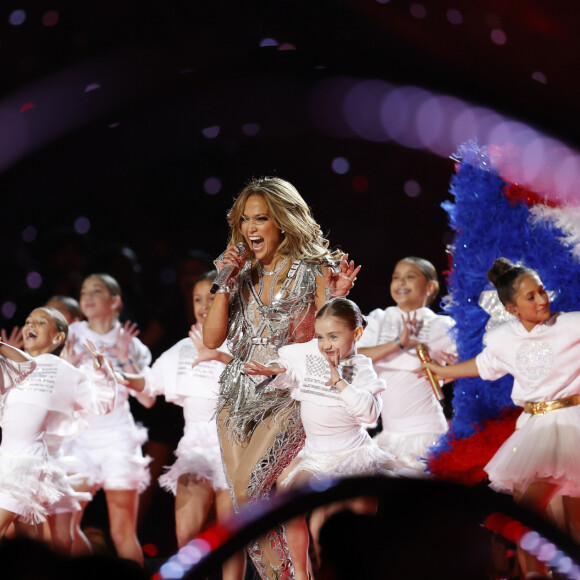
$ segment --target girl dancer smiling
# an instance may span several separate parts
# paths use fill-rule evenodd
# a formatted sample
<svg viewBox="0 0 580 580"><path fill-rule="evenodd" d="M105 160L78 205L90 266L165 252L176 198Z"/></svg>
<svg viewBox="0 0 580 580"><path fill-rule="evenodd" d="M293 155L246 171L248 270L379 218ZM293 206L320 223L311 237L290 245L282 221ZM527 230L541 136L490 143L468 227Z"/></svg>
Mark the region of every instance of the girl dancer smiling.
<svg viewBox="0 0 580 580"><path fill-rule="evenodd" d="M36 523L43 521L48 512L53 545L68 553L72 542L70 531L70 512L81 507L76 500L83 495L73 491L63 468L57 462L62 441L75 428L75 412L81 408L94 412L106 413L113 407L116 393L116 381L102 354L98 353L91 344L87 343L87 350L97 369L93 380L85 373L75 368L57 356L62 349L66 338L67 322L57 310L47 307L34 310L27 319L23 329L24 348L36 364L36 370L8 392L5 398L2 419L3 436L0 455L0 533L4 533L7 526L18 518L25 522Z"/></svg>
<svg viewBox="0 0 580 580"><path fill-rule="evenodd" d="M129 390L120 384L115 407L112 412L104 416L91 416L87 418L88 427L80 432L72 442L70 452L82 462L83 472L87 479L87 489L94 493L101 487L104 489L109 516L110 534L119 556L143 563L143 555L136 533L139 491L145 490L149 482L148 459L143 457L142 446L146 439L146 430L136 425L129 408ZM86 362L82 344L89 340L108 354L115 370L139 373L151 363L150 351L137 337L136 325L129 322L122 324L118 320L122 307L121 290L117 281L107 274L92 274L83 281L79 303L86 320L71 324L68 352L67 356L81 366ZM153 398L138 395L137 399L149 406L155 402Z"/></svg>
<svg viewBox="0 0 580 580"><path fill-rule="evenodd" d="M102 415L111 411L114 407L117 389L115 377L104 355L98 352L89 340L84 347L94 364L86 371L75 368L59 356L64 346L68 330L67 319L58 311L48 306L32 310L23 327L24 349L37 362L37 369L22 384L22 388L10 396L10 404L21 402L41 406L47 411L43 426L44 430L43 439L46 444L49 455L61 465L63 470L74 468L74 458L67 457L63 448L65 441L77 431L79 423L79 415L97 414ZM52 544L63 553L71 554L73 540L71 529L73 513L81 509L78 499L89 499L88 494L74 493L68 484L60 490L63 495L58 501L47 508L49 529Z"/></svg>
<svg viewBox="0 0 580 580"><path fill-rule="evenodd" d="M337 298L323 307L316 315L315 327L316 337L310 342L285 346L279 349L279 357L267 366L253 361L244 366L248 374L270 375L276 378L271 385L289 389L293 398L301 402L301 416L306 434L305 447L284 482L284 487L304 484L312 478L345 477L367 474L390 473L395 464L393 456L381 450L371 438L363 425L374 422L378 419L381 409L380 393L385 389L385 382L378 378L368 357L357 354L357 342L362 335L366 322L357 305L350 300ZM307 580L308 531L305 517L287 523L288 542L297 580Z"/></svg>
<svg viewBox="0 0 580 580"><path fill-rule="evenodd" d="M504 443L485 467L492 489L513 494L514 499L531 509L544 514L553 496L562 495L567 530L576 542L580 542L580 458L577 453L580 439L580 312L551 312L548 295L537 272L529 268L515 265L505 258L498 258L488 273L488 278L496 287L500 301L515 318L492 330L487 336L487 345L476 358L444 367L434 362L423 364L443 378L478 376L486 380L495 380L507 374L514 376L512 399L524 411L517 420L515 431ZM544 566L528 553L521 555L524 568L530 576L545 572Z"/></svg>
<svg viewBox="0 0 580 580"><path fill-rule="evenodd" d="M400 462L420 473L424 473L425 465L423 458L429 446L434 445L448 427L443 411L428 381L413 372L420 364L414 346L420 343L426 344L433 360L447 361L449 354L455 354L456 350L451 334L454 322L449 316L437 315L427 306L434 301L439 289L436 270L429 261L415 257L406 257L397 263L393 272L390 287L390 293L397 306L373 310L369 315L369 324L358 345L360 353L370 357L379 376L386 381L388 387L383 393L382 430L375 438L380 447L394 454Z"/></svg>

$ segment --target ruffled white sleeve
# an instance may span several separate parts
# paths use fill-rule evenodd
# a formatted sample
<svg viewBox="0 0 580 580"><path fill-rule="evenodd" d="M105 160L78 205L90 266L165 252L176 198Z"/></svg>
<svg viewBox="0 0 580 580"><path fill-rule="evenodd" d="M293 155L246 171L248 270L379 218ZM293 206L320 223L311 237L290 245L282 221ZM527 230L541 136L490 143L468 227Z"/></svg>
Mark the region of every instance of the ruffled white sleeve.
<svg viewBox="0 0 580 580"><path fill-rule="evenodd" d="M81 375L81 379L78 386L75 403L77 407L87 412L98 415L103 415L112 411L115 405L117 393L117 382L111 369L108 364L104 364L101 368L97 369L78 370Z"/></svg>
<svg viewBox="0 0 580 580"><path fill-rule="evenodd" d="M376 422L381 414L382 406L382 399L379 393L386 389L386 382L378 378L372 367L365 367L359 370L353 380L354 381L338 394L343 401L348 412L362 423L367 424L372 424Z"/></svg>
<svg viewBox="0 0 580 580"><path fill-rule="evenodd" d="M23 362L18 362L7 359L3 357L0 357L0 367L1 371L0 376L0 391L2 394L15 385L21 382L36 369L37 365L36 361L30 360Z"/></svg>

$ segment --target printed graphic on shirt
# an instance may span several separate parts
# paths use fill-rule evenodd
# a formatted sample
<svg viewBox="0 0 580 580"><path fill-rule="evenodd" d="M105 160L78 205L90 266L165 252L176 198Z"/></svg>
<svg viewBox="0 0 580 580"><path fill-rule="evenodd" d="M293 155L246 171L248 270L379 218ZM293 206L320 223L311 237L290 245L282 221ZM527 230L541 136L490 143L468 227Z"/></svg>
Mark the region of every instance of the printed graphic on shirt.
<svg viewBox="0 0 580 580"><path fill-rule="evenodd" d="M16 390L44 393L52 393L55 387L58 370L57 364L44 364L38 367L26 380L13 388Z"/></svg>
<svg viewBox="0 0 580 580"><path fill-rule="evenodd" d="M339 399L339 391L334 387L326 385L330 378L330 370L328 362L322 356L310 355L306 355L306 376L303 384L301 388L302 392L327 398ZM341 375L347 382L351 383L355 374L355 369L351 366L346 366L341 368Z"/></svg>
<svg viewBox="0 0 580 580"><path fill-rule="evenodd" d="M554 362L554 357L552 347L547 343L540 341L525 341L519 348L516 355L516 367L524 376L530 380L538 380L543 378L551 372Z"/></svg>

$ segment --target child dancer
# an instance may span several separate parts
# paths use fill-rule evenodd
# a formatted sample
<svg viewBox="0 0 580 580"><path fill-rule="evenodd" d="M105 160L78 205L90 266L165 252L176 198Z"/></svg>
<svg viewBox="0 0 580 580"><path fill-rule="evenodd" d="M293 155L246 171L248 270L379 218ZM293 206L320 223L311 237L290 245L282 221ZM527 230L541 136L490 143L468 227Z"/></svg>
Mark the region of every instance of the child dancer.
<svg viewBox="0 0 580 580"><path fill-rule="evenodd" d="M448 316L437 315L427 306L434 301L439 289L436 270L429 261L415 257L407 257L396 263L390 286L390 293L397 306L373 310L369 316L369 325L359 343L359 352L371 358L378 376L386 381L388 388L380 394L383 400L382 421L382 430L375 438L378 445L396 456L398 461L420 473L424 473L425 465L423 458L429 446L434 445L448 427L443 410L428 381L414 373L420 363L414 346L420 343L427 344L432 360L447 361L445 354L455 354L456 347L449 333L455 322Z"/></svg>
<svg viewBox="0 0 580 580"><path fill-rule="evenodd" d="M136 425L129 408L129 391L125 386L119 385L115 407L112 412L104 416L91 416L87 418L88 427L82 430L73 440L69 453L82 462L82 469L87 479L88 489L95 493L100 487L104 488L109 517L110 533L119 557L131 559L143 565L143 555L136 533L138 506L138 493L147 487L149 480L148 459L144 457L141 448L146 439L146 430ZM88 339L109 355L115 370L139 373L151 362L150 352L137 337L136 325L127 322L122 326L118 319L122 306L120 285L108 274L92 274L83 281L79 303L83 314L87 320L71 324L67 357L79 367L86 361L81 344ZM155 399L138 397L143 404L152 405Z"/></svg>
<svg viewBox="0 0 580 580"><path fill-rule="evenodd" d="M537 272L529 268L515 265L505 258L498 258L488 273L488 278L496 287L500 301L516 318L501 325L487 335L487 346L474 358L460 363L443 366L433 362L423 364L443 378L478 376L486 380L495 380L509 373L514 377L511 399L525 410L518 419L514 433L508 438L485 467L492 489L513 494L514 499L529 508L545 514L550 500L557 495L562 496L567 530L576 542L580 542L580 458L578 454L580 437L580 312L551 313L549 298ZM524 569L530 577L546 572L542 565L531 555L522 555Z"/></svg>
<svg viewBox="0 0 580 580"><path fill-rule="evenodd" d="M315 318L315 339L309 342L284 346L279 351L279 358L266 366L253 361L245 365L245 371L250 375L260 374L275 377L274 385L290 389L292 397L301 402L301 417L306 434L305 447L289 471L283 485L300 486L312 478L345 477L382 472L390 474L395 465L393 456L381 450L370 437L362 424L374 423L380 415L381 403L379 393L385 389L385 382L377 377L370 359L357 353L357 342L362 335L366 322L357 305L348 299L338 298L321 307ZM287 524L287 538L297 580L306 580L308 576L308 531L304 516Z"/></svg>
<svg viewBox="0 0 580 580"><path fill-rule="evenodd" d="M219 389L218 379L224 367L232 358L226 349L209 349L202 344L202 325L214 298L210 291L217 272L213 271L201 276L193 289L193 308L196 321L188 338L183 339L159 357L143 378L127 376L128 385L137 390L145 388L151 396L164 395L167 400L183 407L185 422L184 434L175 453L177 460L159 480L161 486L175 495L175 512L177 543L180 548L201 533L206 524L211 506L215 504L217 519L225 518L233 512L232 501L224 475L215 419L215 411ZM239 580L244 577L245 553L241 552L223 565L222 577L226 580Z"/></svg>
<svg viewBox="0 0 580 580"><path fill-rule="evenodd" d="M49 352L60 352L66 338L67 325L63 315L51 308L35 309L27 319L23 331L26 353L35 358L36 370L18 384L14 385L5 396L2 417L3 438L0 450L0 536L4 533L9 524L19 518L26 523L40 523L48 513L57 514L56 501L68 511L81 508L75 499L80 496L71 487L65 472L48 452L47 443L56 453L59 442L70 432L73 414L77 405L99 412L105 412L112 407L116 392L116 382L109 366L103 366L104 358L88 343L87 349L96 366L100 367L102 392L96 393L88 376ZM70 527L61 528L61 518L48 517L55 545L63 548L70 547Z"/></svg>
<svg viewBox="0 0 580 580"><path fill-rule="evenodd" d="M98 352L89 340L84 347L93 361L93 368L87 372L76 368L58 356L63 349L68 331L67 321L59 311L49 307L34 309L26 320L23 330L24 351L35 359L38 368L7 398L10 406L20 402L41 406L46 412L43 425L44 433L42 437L47 447L50 457L59 462L65 472L72 458L66 458L62 448L64 440L73 435L78 427L79 412L101 415L110 412L114 406L117 388L115 377L103 354ZM70 554L72 544L71 525L73 512L80 510L79 497L82 499L89 494L70 493L70 486L66 483L66 487L60 490L64 495L47 509L51 541L55 548L66 554Z"/></svg>

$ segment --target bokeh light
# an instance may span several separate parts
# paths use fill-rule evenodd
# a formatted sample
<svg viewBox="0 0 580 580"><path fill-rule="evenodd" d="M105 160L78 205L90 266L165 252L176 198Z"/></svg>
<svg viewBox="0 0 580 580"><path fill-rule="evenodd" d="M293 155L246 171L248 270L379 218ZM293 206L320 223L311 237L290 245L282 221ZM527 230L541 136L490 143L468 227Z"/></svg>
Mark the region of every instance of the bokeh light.
<svg viewBox="0 0 580 580"><path fill-rule="evenodd" d="M417 19L423 19L427 17L427 11L426 7L422 4L418 3L413 3L410 7L410 12L413 17Z"/></svg>
<svg viewBox="0 0 580 580"><path fill-rule="evenodd" d="M259 44L260 47L278 46L279 43L273 38L269 38L269 37L261 40Z"/></svg>
<svg viewBox="0 0 580 580"><path fill-rule="evenodd" d="M79 216L74 222L74 229L77 233L82 234L86 234L90 231L91 227L90 221L87 217L83 216Z"/></svg>
<svg viewBox="0 0 580 580"><path fill-rule="evenodd" d="M27 16L25 10L17 9L10 13L8 20L11 25L16 26L22 25L26 20Z"/></svg>
<svg viewBox="0 0 580 580"><path fill-rule="evenodd" d="M211 139L216 138L220 133L220 127L219 125L215 125L213 126L207 127L201 130L204 137Z"/></svg>
<svg viewBox="0 0 580 580"><path fill-rule="evenodd" d="M543 72L539 71L534 71L532 74L532 79L543 84L547 84L547 78L546 76Z"/></svg>
<svg viewBox="0 0 580 580"><path fill-rule="evenodd" d="M446 14L447 19L451 24L458 25L462 23L463 21L463 17L461 13L456 9L449 9Z"/></svg>
<svg viewBox="0 0 580 580"><path fill-rule="evenodd" d="M356 175L352 180L352 185L355 190L360 193L363 193L367 191L369 187L369 179L364 175Z"/></svg>
<svg viewBox="0 0 580 580"><path fill-rule="evenodd" d="M222 188L222 182L220 178L216 177L209 177L204 181L203 188L205 192L210 195L214 195L220 192Z"/></svg>
<svg viewBox="0 0 580 580"><path fill-rule="evenodd" d="M490 36L493 43L497 45L505 45L507 42L507 35L502 29L494 28L491 32Z"/></svg>
<svg viewBox="0 0 580 580"><path fill-rule="evenodd" d="M29 243L30 243L36 240L37 236L37 230L34 226L30 225L25 228L21 233L21 237L24 242Z"/></svg>
<svg viewBox="0 0 580 580"><path fill-rule="evenodd" d="M101 86L98 82L94 82L87 85L84 90L84 93L87 93L92 91L97 90L101 88Z"/></svg>
<svg viewBox="0 0 580 580"><path fill-rule="evenodd" d="M55 10L46 11L42 17L42 25L49 27L55 26L59 22L60 18L59 12Z"/></svg>
<svg viewBox="0 0 580 580"><path fill-rule="evenodd" d="M2 304L2 305L0 310L4 318L8 319L12 319L15 314L17 307L15 303L11 301L7 301Z"/></svg>
<svg viewBox="0 0 580 580"><path fill-rule="evenodd" d="M332 170L336 173L341 175L347 173L350 169L350 164L348 160L344 157L337 157L332 160L332 165L331 163Z"/></svg>
<svg viewBox="0 0 580 580"><path fill-rule="evenodd" d="M246 123L242 125L242 131L246 136L250 137L254 137L258 135L260 131L261 127L259 123Z"/></svg>
<svg viewBox="0 0 580 580"><path fill-rule="evenodd" d="M31 289L37 289L41 287L43 281L42 277L38 272L32 271L27 274L26 279L27 286Z"/></svg>
<svg viewBox="0 0 580 580"><path fill-rule="evenodd" d="M417 181L413 180L407 180L404 185L404 191L407 196L413 198L418 197L421 193L421 186Z"/></svg>

